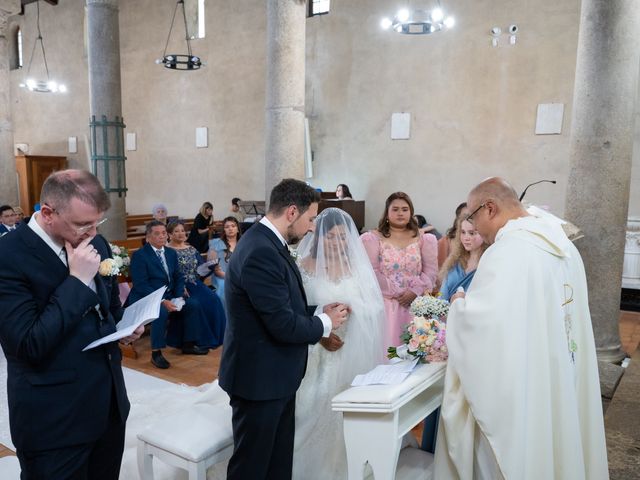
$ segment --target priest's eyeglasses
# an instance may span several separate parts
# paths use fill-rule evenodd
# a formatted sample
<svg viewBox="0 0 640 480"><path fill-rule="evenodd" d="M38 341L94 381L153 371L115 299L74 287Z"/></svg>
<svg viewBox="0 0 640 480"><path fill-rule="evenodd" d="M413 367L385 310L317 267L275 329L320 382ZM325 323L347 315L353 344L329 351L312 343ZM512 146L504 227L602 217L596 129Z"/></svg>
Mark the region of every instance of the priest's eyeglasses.
<svg viewBox="0 0 640 480"><path fill-rule="evenodd" d="M464 219L467 221L473 224L473 216L480 210L486 206L486 203L482 203L482 204Z"/></svg>

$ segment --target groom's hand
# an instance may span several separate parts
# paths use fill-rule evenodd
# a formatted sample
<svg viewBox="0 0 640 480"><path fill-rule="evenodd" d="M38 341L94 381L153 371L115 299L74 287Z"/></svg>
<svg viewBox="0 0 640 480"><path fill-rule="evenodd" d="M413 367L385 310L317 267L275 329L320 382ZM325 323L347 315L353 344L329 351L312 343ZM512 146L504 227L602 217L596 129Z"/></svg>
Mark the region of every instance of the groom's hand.
<svg viewBox="0 0 640 480"><path fill-rule="evenodd" d="M342 347L344 343L339 336L332 332L331 331L329 337L324 337L320 339L319 343L327 350L331 352L337 351Z"/></svg>
<svg viewBox="0 0 640 480"><path fill-rule="evenodd" d="M349 314L350 310L349 306L344 304L336 303L331 304L327 305L323 308L323 312L327 314L331 320L332 324L332 329L334 330L340 327L346 320Z"/></svg>

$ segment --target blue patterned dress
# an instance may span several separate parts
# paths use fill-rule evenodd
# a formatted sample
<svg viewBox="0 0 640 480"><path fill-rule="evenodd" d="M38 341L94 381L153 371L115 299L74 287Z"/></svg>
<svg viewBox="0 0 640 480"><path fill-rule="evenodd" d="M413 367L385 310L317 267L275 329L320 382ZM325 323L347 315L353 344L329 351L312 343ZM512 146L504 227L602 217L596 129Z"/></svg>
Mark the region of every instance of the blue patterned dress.
<svg viewBox="0 0 640 480"><path fill-rule="evenodd" d="M203 347L215 348L222 345L223 341L226 322L223 306L218 296L201 281L196 271L197 267L204 261L201 255L194 247L190 246L184 249L175 249L178 257L179 268L185 280L185 285L190 297L198 301L206 318L196 344ZM169 329L168 336L172 335L171 329Z"/></svg>

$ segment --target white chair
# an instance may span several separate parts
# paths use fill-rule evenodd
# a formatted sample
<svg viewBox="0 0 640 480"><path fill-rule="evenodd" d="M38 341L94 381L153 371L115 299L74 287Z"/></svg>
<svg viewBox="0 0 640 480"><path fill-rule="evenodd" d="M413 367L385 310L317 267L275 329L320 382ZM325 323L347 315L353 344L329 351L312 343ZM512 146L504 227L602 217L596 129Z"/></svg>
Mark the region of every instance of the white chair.
<svg viewBox="0 0 640 480"><path fill-rule="evenodd" d="M187 470L189 474L189 480L205 480L207 470L210 466L230 458L233 451L233 440L231 418L231 409L228 405L197 403L180 413L163 419L137 435L138 441L138 467L141 480L153 480L153 456L171 465Z"/></svg>
<svg viewBox="0 0 640 480"><path fill-rule="evenodd" d="M8 456L0 458L0 477L4 480L19 480L21 473L19 462L16 456Z"/></svg>

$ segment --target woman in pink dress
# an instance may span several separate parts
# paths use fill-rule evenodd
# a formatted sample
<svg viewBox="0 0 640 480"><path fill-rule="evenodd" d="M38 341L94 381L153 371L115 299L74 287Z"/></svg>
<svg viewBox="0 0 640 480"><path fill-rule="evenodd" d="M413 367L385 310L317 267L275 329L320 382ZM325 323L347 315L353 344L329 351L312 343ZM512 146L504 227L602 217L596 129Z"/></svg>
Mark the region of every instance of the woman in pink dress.
<svg viewBox="0 0 640 480"><path fill-rule="evenodd" d="M403 327L412 319L408 309L412 301L418 296L430 291L434 288L438 269L437 258L437 240L433 234L420 234L418 226L414 218L414 209L411 199L406 193L397 192L390 195L386 200L384 213L379 223L378 228L362 235L362 240L377 277L384 299L386 318L386 326L383 339L385 347L399 345Z"/></svg>

